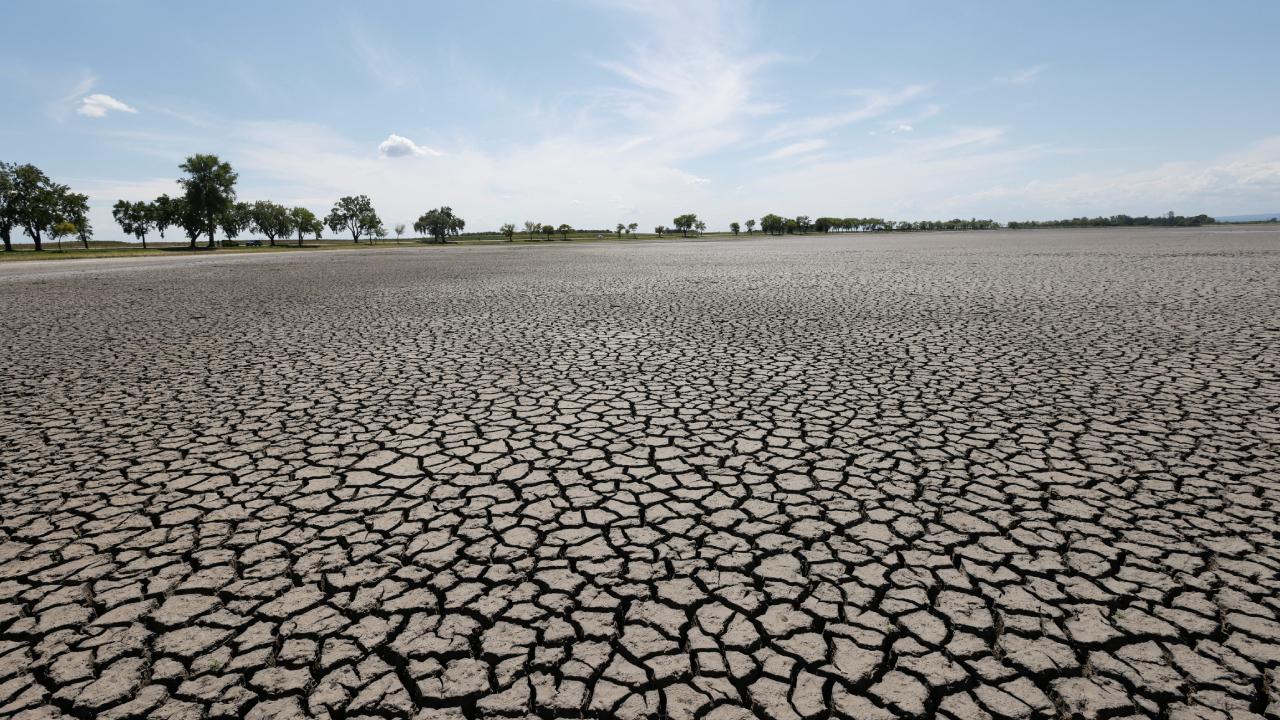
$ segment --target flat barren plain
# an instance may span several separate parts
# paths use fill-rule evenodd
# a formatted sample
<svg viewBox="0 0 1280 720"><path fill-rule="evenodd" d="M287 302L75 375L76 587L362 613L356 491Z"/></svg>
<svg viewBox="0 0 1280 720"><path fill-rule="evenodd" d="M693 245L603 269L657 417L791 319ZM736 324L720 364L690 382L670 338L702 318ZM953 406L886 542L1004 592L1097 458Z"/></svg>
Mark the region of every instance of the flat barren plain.
<svg viewBox="0 0 1280 720"><path fill-rule="evenodd" d="M27 718L557 717L688 718L1076 717L1239 718L1280 716L1280 231L1261 227L1003 232L369 250L346 252L19 263L0 265L0 716Z"/></svg>

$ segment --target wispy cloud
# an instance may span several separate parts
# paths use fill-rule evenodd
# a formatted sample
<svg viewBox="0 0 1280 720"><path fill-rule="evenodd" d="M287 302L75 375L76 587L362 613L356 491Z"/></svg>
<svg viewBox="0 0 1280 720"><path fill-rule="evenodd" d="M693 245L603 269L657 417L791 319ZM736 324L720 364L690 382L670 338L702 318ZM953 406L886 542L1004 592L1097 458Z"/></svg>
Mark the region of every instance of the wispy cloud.
<svg viewBox="0 0 1280 720"><path fill-rule="evenodd" d="M76 111L79 114L87 117L100 118L111 112L120 112L134 114L138 113L136 109L109 95L98 93L94 93L81 98L80 104Z"/></svg>
<svg viewBox="0 0 1280 720"><path fill-rule="evenodd" d="M360 24L352 23L350 27L351 47L355 56L364 66L371 77L384 87L390 89L400 89L409 84L413 77L396 58L383 42L376 41Z"/></svg>
<svg viewBox="0 0 1280 720"><path fill-rule="evenodd" d="M827 140L818 138L797 142L783 146L762 157L761 160L767 161L806 156L825 148L830 144Z"/></svg>
<svg viewBox="0 0 1280 720"><path fill-rule="evenodd" d="M765 134L763 139L770 140L795 136L822 134L858 122L882 116L918 98L929 89L924 85L912 84L893 91L857 90L843 91L842 95L855 97L863 101L859 107L843 111L811 116L781 123Z"/></svg>
<svg viewBox="0 0 1280 720"><path fill-rule="evenodd" d="M1047 68L1045 64L1037 64L1010 73L995 76L992 80L993 84L1004 85L1013 85L1018 86L1031 84L1036 81Z"/></svg>

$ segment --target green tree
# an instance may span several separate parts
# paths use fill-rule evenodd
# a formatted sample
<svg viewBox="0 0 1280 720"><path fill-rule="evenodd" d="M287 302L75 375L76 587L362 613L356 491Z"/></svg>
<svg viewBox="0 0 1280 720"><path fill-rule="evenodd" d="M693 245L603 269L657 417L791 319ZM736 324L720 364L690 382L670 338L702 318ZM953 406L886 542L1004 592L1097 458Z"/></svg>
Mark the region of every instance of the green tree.
<svg viewBox="0 0 1280 720"><path fill-rule="evenodd" d="M253 220L252 204L237 202L230 205L220 218L220 223L225 238L224 245L229 243L233 244L237 237L252 226Z"/></svg>
<svg viewBox="0 0 1280 720"><path fill-rule="evenodd" d="M16 214L17 198L14 177L16 165L0 161L0 237L5 252L13 252L11 234L13 228L17 225Z"/></svg>
<svg viewBox="0 0 1280 720"><path fill-rule="evenodd" d="M71 192L67 190L59 196L59 219L66 222L70 222L75 228L74 234L79 238L85 249L88 249L93 230L88 215L89 208L87 195Z"/></svg>
<svg viewBox="0 0 1280 720"><path fill-rule="evenodd" d="M655 234L660 238L663 237L664 232L667 231L665 227L661 225L657 225L654 229Z"/></svg>
<svg viewBox="0 0 1280 720"><path fill-rule="evenodd" d="M516 229L515 225L511 223L506 223L501 226L500 231L503 236L505 236L508 242L512 242Z"/></svg>
<svg viewBox="0 0 1280 720"><path fill-rule="evenodd" d="M289 209L282 205L271 201L260 200L253 203L250 212L251 226L255 232L265 236L271 246L275 246L276 237L285 238L293 232L293 227Z"/></svg>
<svg viewBox="0 0 1280 720"><path fill-rule="evenodd" d="M458 236L465 227L465 221L454 214L451 208L447 206L443 206L424 213L414 224L415 231L431 236L436 243L444 244L449 236Z"/></svg>
<svg viewBox="0 0 1280 720"><path fill-rule="evenodd" d="M633 234L637 231L638 227L638 223L634 222L628 224L627 229L627 234Z"/></svg>
<svg viewBox="0 0 1280 720"><path fill-rule="evenodd" d="M697 235L700 236L704 233L707 227L706 223L700 220L695 222L694 226L697 232Z"/></svg>
<svg viewBox="0 0 1280 720"><path fill-rule="evenodd" d="M785 229L785 222L783 218L775 214L770 213L763 216L760 221L760 225L762 232L775 235L779 235L783 233Z"/></svg>
<svg viewBox="0 0 1280 720"><path fill-rule="evenodd" d="M396 237L397 245L400 241L400 240L406 229L406 226L402 223L397 223L393 228Z"/></svg>
<svg viewBox="0 0 1280 720"><path fill-rule="evenodd" d="M756 224L756 219L748 219L745 223L748 230L748 234L751 235Z"/></svg>
<svg viewBox="0 0 1280 720"><path fill-rule="evenodd" d="M181 226L181 215L178 204L166 194L163 194L150 203L148 208L151 215L151 223L162 239L165 240L165 230L170 227Z"/></svg>
<svg viewBox="0 0 1280 720"><path fill-rule="evenodd" d="M549 223L547 223L540 226L543 234L545 235L547 240L551 240L554 235L556 231L556 227Z"/></svg>
<svg viewBox="0 0 1280 720"><path fill-rule="evenodd" d="M70 189L53 182L39 169L29 164L15 166L12 172L12 196L13 206L10 212L15 222L32 240L36 251L43 251L43 237L47 234L52 234L54 226L60 221L62 198Z"/></svg>
<svg viewBox="0 0 1280 720"><path fill-rule="evenodd" d="M342 197L335 204L326 219L326 224L334 233L345 232L350 233L354 243L358 243L361 236L366 234L371 228L375 228L381 224L369 198L364 195Z"/></svg>
<svg viewBox="0 0 1280 720"><path fill-rule="evenodd" d="M537 223L530 221L525 221L523 225L526 233L528 233L529 239L531 241L533 240L535 235L541 230L541 226Z"/></svg>
<svg viewBox="0 0 1280 720"><path fill-rule="evenodd" d="M741 226L738 222L731 222L729 227L732 233L736 236L739 234Z"/></svg>
<svg viewBox="0 0 1280 720"><path fill-rule="evenodd" d="M131 202L120 200L113 206L112 213L113 217L125 233L141 241L143 249L146 249L147 234L154 225L153 215L150 203L143 201Z"/></svg>
<svg viewBox="0 0 1280 720"><path fill-rule="evenodd" d="M66 220L62 220L55 223L50 229L51 236L58 242L58 251L62 253L62 238L76 233L77 229L75 223Z"/></svg>
<svg viewBox="0 0 1280 720"><path fill-rule="evenodd" d="M570 233L573 232L573 228L569 224L565 223L558 226L557 230L562 236L563 240L567 241Z"/></svg>
<svg viewBox="0 0 1280 720"><path fill-rule="evenodd" d="M616 233L617 237L621 238L626 227L623 223L618 223L616 226Z"/></svg>
<svg viewBox="0 0 1280 720"><path fill-rule="evenodd" d="M681 231L683 237L687 237L687 233L694 228L698 221L697 214L689 213L675 217L673 220L673 224L677 230Z"/></svg>
<svg viewBox="0 0 1280 720"><path fill-rule="evenodd" d="M200 231L209 233L208 247L213 248L219 219L236 200L235 186L238 176L230 164L222 161L214 154L197 154L187 158L180 167L188 176L177 181L183 186L187 212L194 218L204 222Z"/></svg>
<svg viewBox="0 0 1280 720"><path fill-rule="evenodd" d="M296 234L298 242L298 247L302 247L304 238L307 235L319 232L323 225L317 216L311 211L304 207L295 207L288 211L293 230ZM403 225L398 225L397 230L397 238L403 231Z"/></svg>

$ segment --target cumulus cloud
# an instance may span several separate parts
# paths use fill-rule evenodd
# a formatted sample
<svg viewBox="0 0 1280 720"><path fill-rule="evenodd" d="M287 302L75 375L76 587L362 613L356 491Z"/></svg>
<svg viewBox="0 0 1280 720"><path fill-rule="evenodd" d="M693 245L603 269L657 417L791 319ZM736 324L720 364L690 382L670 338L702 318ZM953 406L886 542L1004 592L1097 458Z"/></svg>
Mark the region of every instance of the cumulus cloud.
<svg viewBox="0 0 1280 720"><path fill-rule="evenodd" d="M909 124L900 124L890 130L890 133L893 134L910 133L914 130L913 126Z"/></svg>
<svg viewBox="0 0 1280 720"><path fill-rule="evenodd" d="M100 118L111 112L137 113L136 109L109 95L98 93L85 96L81 99L81 103L77 109L77 113L87 117Z"/></svg>
<svg viewBox="0 0 1280 720"><path fill-rule="evenodd" d="M436 156L442 155L439 151L426 146L420 145L408 138L392 133L378 146L379 156L385 158L393 158L413 156L423 156L427 155Z"/></svg>

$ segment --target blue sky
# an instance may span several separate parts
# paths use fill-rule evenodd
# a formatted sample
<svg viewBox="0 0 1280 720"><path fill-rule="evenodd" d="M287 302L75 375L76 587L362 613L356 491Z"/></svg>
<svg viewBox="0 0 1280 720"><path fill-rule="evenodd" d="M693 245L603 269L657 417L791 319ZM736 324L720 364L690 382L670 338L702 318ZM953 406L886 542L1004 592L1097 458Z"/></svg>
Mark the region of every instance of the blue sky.
<svg viewBox="0 0 1280 720"><path fill-rule="evenodd" d="M1280 210L1280 2L768 2L561 1L533 2L71 2L14 0L0 4L0 98L0 159L32 163L90 196L100 239L119 237L108 212L116 198L143 199L174 190L178 163L192 152L216 152L239 169L241 199L272 199L325 211L339 195L368 193L388 225L412 220L429 207L450 204L477 230L530 220L599 228L633 220L648 229L683 212L697 212L714 228L768 212L912 219L972 216L1014 219L1117 213L1247 213Z"/></svg>

